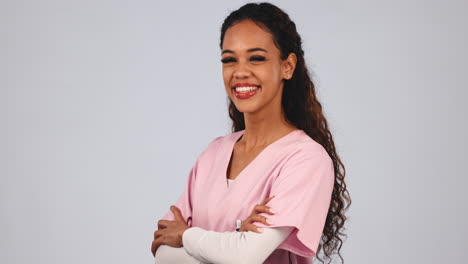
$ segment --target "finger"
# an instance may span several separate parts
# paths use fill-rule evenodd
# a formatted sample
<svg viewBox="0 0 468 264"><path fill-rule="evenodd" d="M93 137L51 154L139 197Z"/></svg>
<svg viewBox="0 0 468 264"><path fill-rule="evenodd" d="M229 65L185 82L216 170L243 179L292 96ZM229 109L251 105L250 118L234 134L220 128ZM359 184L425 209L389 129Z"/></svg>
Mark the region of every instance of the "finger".
<svg viewBox="0 0 468 264"><path fill-rule="evenodd" d="M164 234L162 233L164 232L166 232L162 230L158 230L154 232L154 239L156 239Z"/></svg>
<svg viewBox="0 0 468 264"><path fill-rule="evenodd" d="M241 221L241 227L244 223L248 223L252 222L251 216L250 216L245 219Z"/></svg>
<svg viewBox="0 0 468 264"><path fill-rule="evenodd" d="M184 222L186 221L184 219L179 208L175 206L171 206L170 208L173 213L175 217L175 221L176 220Z"/></svg>
<svg viewBox="0 0 468 264"><path fill-rule="evenodd" d="M269 201L275 197L276 196L271 196L273 197L268 198L261 203L261 205L266 205Z"/></svg>
<svg viewBox="0 0 468 264"><path fill-rule="evenodd" d="M162 245L162 243L161 242L157 242L157 240L154 240L152 244L152 246L151 251L154 257L155 257L156 252L160 245Z"/></svg>
<svg viewBox="0 0 468 264"><path fill-rule="evenodd" d="M270 226L274 223L271 220L264 216L259 215L256 215L252 216L252 222L249 223L252 223L257 222L265 224ZM269 220L270 222L267 221Z"/></svg>
<svg viewBox="0 0 468 264"><path fill-rule="evenodd" d="M162 237L157 238L159 239L154 239L152 243L151 250L152 253L155 258L155 254L159 246L162 245L163 239Z"/></svg>
<svg viewBox="0 0 468 264"><path fill-rule="evenodd" d="M169 223L169 221L165 220L159 220L158 223L158 229L162 229L167 228L167 227Z"/></svg>
<svg viewBox="0 0 468 264"><path fill-rule="evenodd" d="M258 233L262 233L256 225L252 224L251 224L245 223L247 224L243 224L240 230L241 231L250 231Z"/></svg>
<svg viewBox="0 0 468 264"><path fill-rule="evenodd" d="M254 208L255 212L254 212L255 214L262 213L275 214L272 210L271 212L271 207L264 205L256 205Z"/></svg>

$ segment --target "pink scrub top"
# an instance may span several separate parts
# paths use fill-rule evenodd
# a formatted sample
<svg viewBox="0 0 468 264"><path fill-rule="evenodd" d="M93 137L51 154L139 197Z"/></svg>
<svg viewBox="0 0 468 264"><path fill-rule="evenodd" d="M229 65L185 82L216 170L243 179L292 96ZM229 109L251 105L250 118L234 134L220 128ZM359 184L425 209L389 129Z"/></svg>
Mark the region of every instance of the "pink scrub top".
<svg viewBox="0 0 468 264"><path fill-rule="evenodd" d="M226 182L227 169L235 144L243 134L245 130L241 130L227 135L215 138L198 157L188 176L186 188L174 205L180 209L187 225L217 232L234 232L236 228L236 219L244 220L249 216L254 206L260 203L268 197L276 196L266 204L277 212L273 216L265 213L260 214L272 220L273 224L269 226L259 222L253 223L259 227L294 226L294 230L264 262L268 264L285 263L312 263L312 258L316 253L322 234L331 199L334 182L334 169L332 160L324 148L310 137L302 130L295 130L275 141L262 150L255 159L242 170L229 187ZM174 217L170 209L162 219L174 221Z"/></svg>

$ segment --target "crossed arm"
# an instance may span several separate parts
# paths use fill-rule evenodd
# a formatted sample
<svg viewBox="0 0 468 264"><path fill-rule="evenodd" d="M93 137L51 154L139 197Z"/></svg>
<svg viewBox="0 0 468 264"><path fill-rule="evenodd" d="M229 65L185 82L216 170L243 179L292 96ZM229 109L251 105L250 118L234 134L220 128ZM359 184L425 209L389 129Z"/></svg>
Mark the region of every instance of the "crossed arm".
<svg viewBox="0 0 468 264"><path fill-rule="evenodd" d="M183 247L176 248L165 245L161 245L156 252L155 259L155 264L169 264L173 263L190 264L219 263L239 263L254 264L263 263L271 254L289 235L295 228L291 226L272 227L263 227L263 233L258 233L249 231L245 232L218 232L206 230L198 227L192 227L186 230L183 235Z"/></svg>

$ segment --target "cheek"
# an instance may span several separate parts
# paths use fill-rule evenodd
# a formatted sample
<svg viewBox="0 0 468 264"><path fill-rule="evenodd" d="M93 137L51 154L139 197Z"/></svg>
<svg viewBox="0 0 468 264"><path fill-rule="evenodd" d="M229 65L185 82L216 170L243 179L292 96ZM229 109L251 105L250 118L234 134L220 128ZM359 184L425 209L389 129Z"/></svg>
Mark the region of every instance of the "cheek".
<svg viewBox="0 0 468 264"><path fill-rule="evenodd" d="M268 85L272 85L272 84L276 83L276 73L274 68L270 67L263 67L260 69L256 72L257 77L262 80L262 82Z"/></svg>
<svg viewBox="0 0 468 264"><path fill-rule="evenodd" d="M275 85L279 85L280 81L282 80L281 73L281 69L275 65L276 66L273 66L268 69L268 73L265 74L268 75L268 79L270 83Z"/></svg>
<svg viewBox="0 0 468 264"><path fill-rule="evenodd" d="M232 73L232 71L231 70L227 68L223 68L222 72L223 76L224 83L225 85L229 85L231 79Z"/></svg>

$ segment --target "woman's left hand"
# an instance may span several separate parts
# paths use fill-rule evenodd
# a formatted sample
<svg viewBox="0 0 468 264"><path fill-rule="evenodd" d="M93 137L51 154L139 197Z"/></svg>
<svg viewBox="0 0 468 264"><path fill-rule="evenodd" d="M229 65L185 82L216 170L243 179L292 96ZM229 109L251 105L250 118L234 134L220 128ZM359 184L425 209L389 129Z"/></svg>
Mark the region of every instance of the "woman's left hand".
<svg viewBox="0 0 468 264"><path fill-rule="evenodd" d="M154 239L151 247L151 251L154 257L159 246L163 244L173 247L179 248L183 246L182 239L183 232L189 228L190 228L186 223L180 211L180 209L175 206L171 206L170 208L173 213L175 217L175 221L161 220L158 221L158 230L154 232Z"/></svg>

